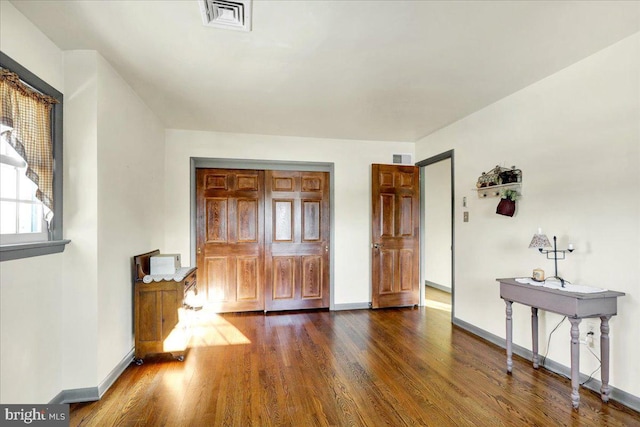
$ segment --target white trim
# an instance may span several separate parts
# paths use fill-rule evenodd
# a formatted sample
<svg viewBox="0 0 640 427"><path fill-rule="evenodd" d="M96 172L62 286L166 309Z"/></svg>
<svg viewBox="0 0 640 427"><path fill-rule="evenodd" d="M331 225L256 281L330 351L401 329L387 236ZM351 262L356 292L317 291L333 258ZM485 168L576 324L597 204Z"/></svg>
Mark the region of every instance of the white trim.
<svg viewBox="0 0 640 427"><path fill-rule="evenodd" d="M15 168L24 168L27 166L26 162L22 159L9 156L2 154L0 154L0 163L5 164L11 166Z"/></svg>

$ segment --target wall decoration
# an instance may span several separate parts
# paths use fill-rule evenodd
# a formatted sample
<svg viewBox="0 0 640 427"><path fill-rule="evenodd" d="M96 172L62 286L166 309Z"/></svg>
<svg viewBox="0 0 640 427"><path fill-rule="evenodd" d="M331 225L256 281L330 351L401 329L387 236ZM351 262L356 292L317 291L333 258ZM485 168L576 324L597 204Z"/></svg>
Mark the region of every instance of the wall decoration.
<svg viewBox="0 0 640 427"><path fill-rule="evenodd" d="M516 201L519 199L520 195L517 190L502 188L500 192L501 199L497 207L496 212L498 214L512 217L515 213L516 209Z"/></svg>
<svg viewBox="0 0 640 427"><path fill-rule="evenodd" d="M506 189L514 190L521 196L522 178L522 171L514 166L507 168L497 166L488 172L483 172L477 181L476 186L477 195L481 198L501 196L501 190Z"/></svg>

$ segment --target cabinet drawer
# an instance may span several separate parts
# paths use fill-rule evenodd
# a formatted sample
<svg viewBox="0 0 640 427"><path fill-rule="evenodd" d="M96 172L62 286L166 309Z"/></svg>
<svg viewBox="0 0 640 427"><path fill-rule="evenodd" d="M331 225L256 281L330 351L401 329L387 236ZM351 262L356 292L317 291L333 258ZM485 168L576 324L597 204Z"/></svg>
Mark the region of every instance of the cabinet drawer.
<svg viewBox="0 0 640 427"><path fill-rule="evenodd" d="M188 291L193 290L197 295L197 279L195 271L189 275L184 281L184 290L185 296Z"/></svg>

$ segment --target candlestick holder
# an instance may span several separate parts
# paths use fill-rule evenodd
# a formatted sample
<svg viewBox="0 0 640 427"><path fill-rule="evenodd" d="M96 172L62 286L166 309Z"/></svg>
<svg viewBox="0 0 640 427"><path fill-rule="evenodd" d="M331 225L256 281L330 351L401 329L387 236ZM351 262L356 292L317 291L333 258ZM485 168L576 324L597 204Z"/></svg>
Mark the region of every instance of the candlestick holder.
<svg viewBox="0 0 640 427"><path fill-rule="evenodd" d="M557 264L558 260L564 260L567 253L572 253L574 249L571 243L567 249L557 249L557 240L556 236L553 236L553 249L543 249L546 247L552 247L546 235L542 234L540 230L539 233L535 234L529 246L531 248L537 248L541 254L545 254L547 259L554 259L555 274L551 277L557 279L561 282L561 287L565 287L565 280L558 275L558 269Z"/></svg>

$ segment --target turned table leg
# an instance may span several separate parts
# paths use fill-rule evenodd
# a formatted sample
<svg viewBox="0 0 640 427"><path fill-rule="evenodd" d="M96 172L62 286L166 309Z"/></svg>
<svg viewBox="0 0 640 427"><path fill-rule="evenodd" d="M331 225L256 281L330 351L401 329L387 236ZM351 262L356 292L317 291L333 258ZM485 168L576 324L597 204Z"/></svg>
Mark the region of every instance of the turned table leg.
<svg viewBox="0 0 640 427"><path fill-rule="evenodd" d="M572 404L574 408L578 408L580 403L579 388L579 325L582 319L578 318L569 318L571 325L571 378L572 390L571 394Z"/></svg>
<svg viewBox="0 0 640 427"><path fill-rule="evenodd" d="M603 402L608 402L611 389L609 385L609 362L610 356L609 349L609 320L612 316L602 316L601 319L600 333L601 333L600 339L601 355L601 398Z"/></svg>
<svg viewBox="0 0 640 427"><path fill-rule="evenodd" d="M532 337L533 366L536 370L539 366L538 345L538 308L531 307L531 315Z"/></svg>
<svg viewBox="0 0 640 427"><path fill-rule="evenodd" d="M512 372L512 368L513 364L512 359L512 301L505 300L506 308L506 342L507 364L507 371L510 375Z"/></svg>

